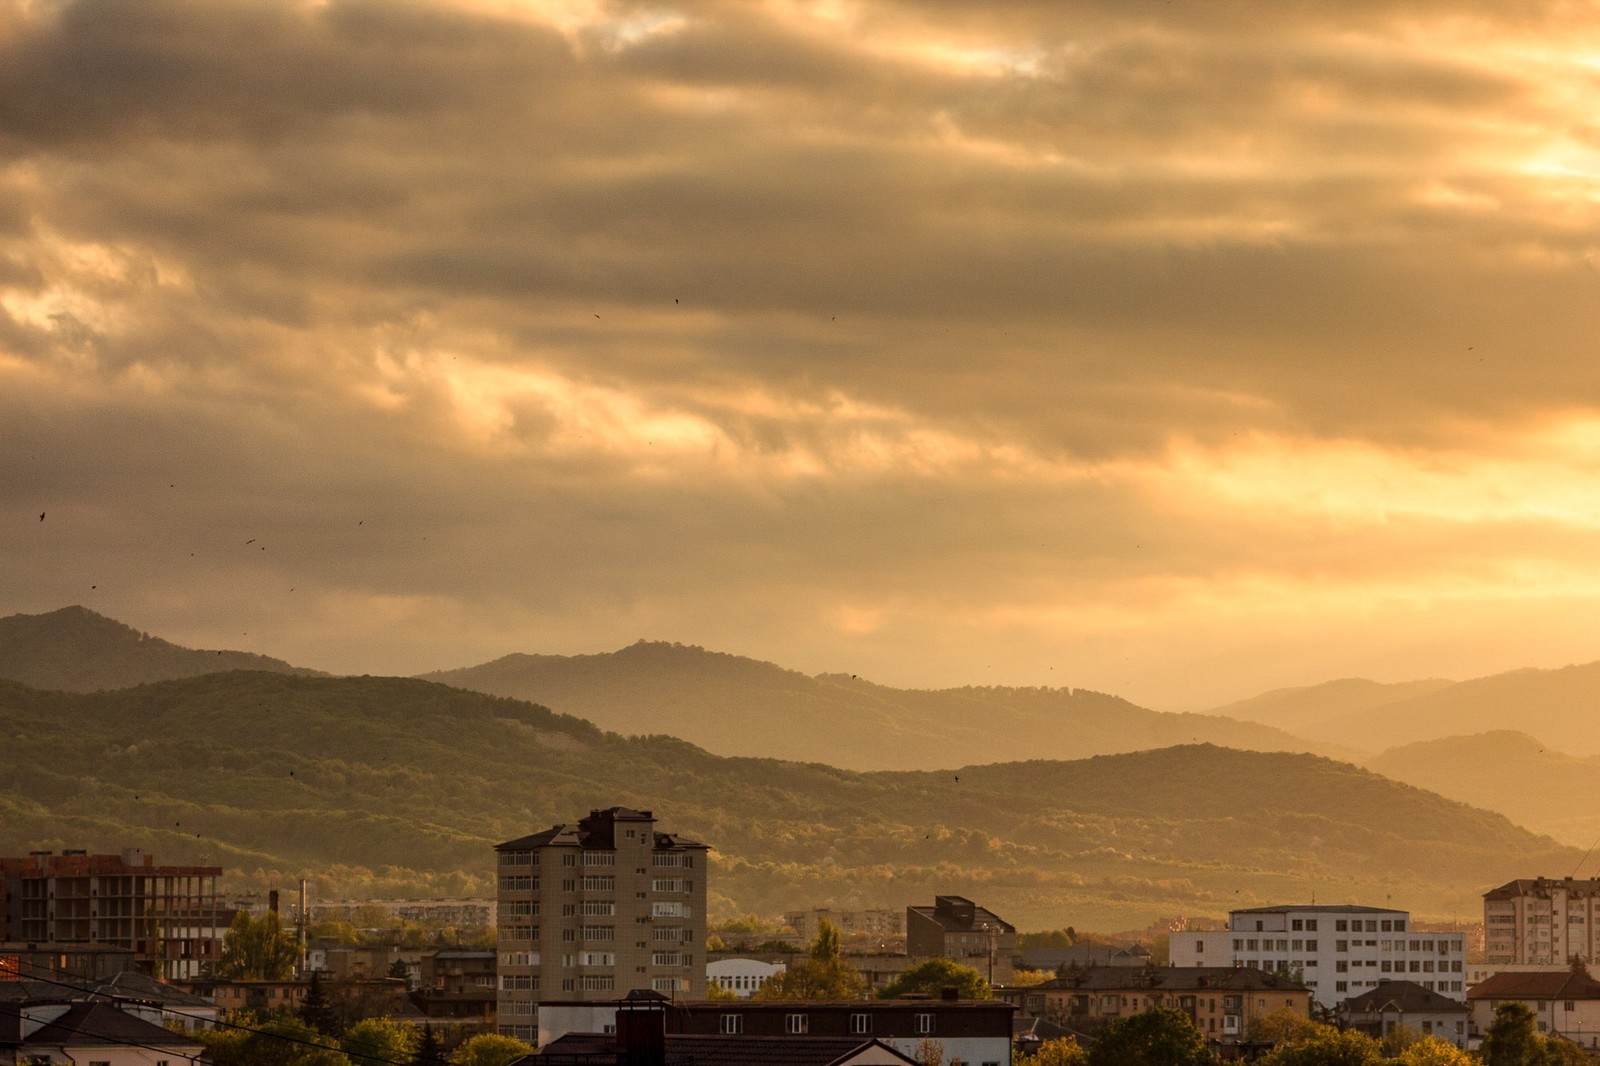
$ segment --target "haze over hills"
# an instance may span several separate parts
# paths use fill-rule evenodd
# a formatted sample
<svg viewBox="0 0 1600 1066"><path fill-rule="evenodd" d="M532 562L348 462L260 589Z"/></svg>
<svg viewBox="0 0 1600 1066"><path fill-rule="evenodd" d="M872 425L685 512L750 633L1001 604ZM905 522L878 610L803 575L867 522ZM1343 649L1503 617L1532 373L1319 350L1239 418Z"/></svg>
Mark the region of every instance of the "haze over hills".
<svg viewBox="0 0 1600 1066"><path fill-rule="evenodd" d="M809 676L760 661L684 645L642 641L616 652L593 655L511 655L476 667L425 674L424 679L546 705L621 733L668 733L719 753L823 762L852 769L929 769L1029 757L1072 758L1197 742L1253 750L1343 754L1347 749L1310 742L1281 730L1208 715L1156 712L1117 697L1081 689L976 687L930 691L893 689L847 675Z"/></svg>
<svg viewBox="0 0 1600 1066"><path fill-rule="evenodd" d="M140 631L80 606L71 606L39 615L16 614L0 619L0 676L42 689L81 692L122 688L143 683L238 669L311 675L316 673L267 656L244 652L188 649Z"/></svg>
<svg viewBox="0 0 1600 1066"><path fill-rule="evenodd" d="M1518 824L1580 848L1589 849L1600 836L1600 812L1593 801L1600 792L1600 757L1578 757L1558 752L1526 733L1506 729L1468 736L1456 736L1410 744L1388 750L1365 764L1385 776L1505 814ZM1585 875L1600 874L1591 861ZM1571 872L1550 870L1549 875Z"/></svg>
<svg viewBox="0 0 1600 1066"><path fill-rule="evenodd" d="M1199 745L1065 762L1036 761L941 772L855 773L814 764L720 757L670 737L622 737L530 704L415 680L234 672L83 695L0 684L0 730L9 756L0 767L0 849L146 847L167 862L211 861L227 867L235 883L262 886L309 874L321 893L457 894L489 891L491 844L615 803L652 808L667 828L714 844L713 908L723 915L826 904L900 906L946 891L978 896L1027 929L1075 924L1116 929L1171 914L1220 914L1232 906L1290 899L1377 902L1387 899L1434 916L1471 915L1484 888L1517 875L1572 866L1581 853L1528 833L1506 820L1357 768L1310 755L1246 752Z"/></svg>
<svg viewBox="0 0 1600 1066"><path fill-rule="evenodd" d="M1401 701L1430 694L1450 687L1456 683L1442 678L1395 683L1381 683L1359 678L1331 680L1312 686L1277 689L1243 700L1209 709L1208 714L1261 723L1325 742L1344 744L1354 750L1361 750L1364 738L1347 737L1343 723L1352 716L1392 705Z"/></svg>

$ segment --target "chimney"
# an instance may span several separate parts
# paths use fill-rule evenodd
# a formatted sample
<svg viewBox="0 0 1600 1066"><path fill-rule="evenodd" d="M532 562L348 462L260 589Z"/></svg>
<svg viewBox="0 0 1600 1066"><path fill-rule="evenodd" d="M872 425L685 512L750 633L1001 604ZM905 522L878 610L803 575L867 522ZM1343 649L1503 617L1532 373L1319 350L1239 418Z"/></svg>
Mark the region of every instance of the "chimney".
<svg viewBox="0 0 1600 1066"><path fill-rule="evenodd" d="M940 1000L946 1002L955 1002L959 1000L959 989L954 986L947 986L940 989Z"/></svg>
<svg viewBox="0 0 1600 1066"><path fill-rule="evenodd" d="M616 1015L617 1066L666 1066L665 1030L667 999L654 991L636 990L631 992L619 1003Z"/></svg>
<svg viewBox="0 0 1600 1066"><path fill-rule="evenodd" d="M269 891L268 908L273 915L278 915L280 911L280 903L279 892L276 888Z"/></svg>

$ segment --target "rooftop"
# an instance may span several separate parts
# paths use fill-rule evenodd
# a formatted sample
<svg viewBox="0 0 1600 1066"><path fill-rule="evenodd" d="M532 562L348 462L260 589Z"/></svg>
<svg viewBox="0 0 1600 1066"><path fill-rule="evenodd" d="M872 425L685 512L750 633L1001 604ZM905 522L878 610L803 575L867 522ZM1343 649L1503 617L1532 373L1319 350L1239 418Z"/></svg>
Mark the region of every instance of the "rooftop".
<svg viewBox="0 0 1600 1066"><path fill-rule="evenodd" d="M1447 1012L1466 1013L1466 1005L1411 981L1381 981L1376 987L1344 1001L1344 1009L1353 1013L1372 1013L1394 1011L1405 1013L1442 1013Z"/></svg>

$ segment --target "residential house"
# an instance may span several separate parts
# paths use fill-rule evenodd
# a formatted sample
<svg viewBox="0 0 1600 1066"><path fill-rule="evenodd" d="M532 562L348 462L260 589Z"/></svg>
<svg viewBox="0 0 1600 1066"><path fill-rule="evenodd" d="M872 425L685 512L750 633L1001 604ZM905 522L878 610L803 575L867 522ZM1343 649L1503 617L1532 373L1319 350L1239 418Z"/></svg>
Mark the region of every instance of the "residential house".
<svg viewBox="0 0 1600 1066"><path fill-rule="evenodd" d="M198 1062L205 1048L191 1036L174 1032L102 1002L34 1002L0 1002L0 1062L12 1066L173 1066Z"/></svg>
<svg viewBox="0 0 1600 1066"><path fill-rule="evenodd" d="M1538 1031L1547 1035L1558 1035L1591 1050L1600 1050L1600 983L1587 974L1568 972L1513 972L1497 974L1477 984L1468 994L1469 1036L1480 1037L1493 1025L1495 1011L1503 1002L1522 1002L1534 1011Z"/></svg>
<svg viewBox="0 0 1600 1066"><path fill-rule="evenodd" d="M1463 1048L1467 1046L1469 1009L1466 1004L1411 981L1383 981L1375 988L1343 1001L1338 1012L1340 1027L1357 1030L1379 1039L1397 1027L1404 1026L1425 1036L1432 1036Z"/></svg>

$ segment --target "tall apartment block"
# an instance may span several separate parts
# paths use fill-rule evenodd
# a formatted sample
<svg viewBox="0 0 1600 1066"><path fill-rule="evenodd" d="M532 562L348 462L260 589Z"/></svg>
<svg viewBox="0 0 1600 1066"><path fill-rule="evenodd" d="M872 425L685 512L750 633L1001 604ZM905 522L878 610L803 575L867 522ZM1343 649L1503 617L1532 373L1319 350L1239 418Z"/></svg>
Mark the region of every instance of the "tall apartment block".
<svg viewBox="0 0 1600 1066"><path fill-rule="evenodd" d="M1465 934L1458 932L1420 932L1413 928L1408 911L1361 906L1287 906L1254 907L1230 912L1227 930L1173 933L1169 946L1173 967L1240 966L1298 975L1320 1005L1330 1008L1377 987L1383 981L1409 980L1457 1001L1465 1001Z"/></svg>
<svg viewBox="0 0 1600 1066"><path fill-rule="evenodd" d="M497 845L498 1025L500 1033L533 1042L538 1036L537 1003L614 1002L630 991L645 988L677 999L705 997L706 883L706 845L655 830L652 812L615 807L594 811L578 821Z"/></svg>
<svg viewBox="0 0 1600 1066"><path fill-rule="evenodd" d="M0 941L23 944L91 945L132 950L138 970L170 981L198 977L202 965L220 957L223 907L216 889L220 866L157 866L149 854L131 848L119 854L91 855L85 851L35 852L25 857L0 857Z"/></svg>
<svg viewBox="0 0 1600 1066"><path fill-rule="evenodd" d="M1600 879L1538 878L1511 881L1484 894L1484 912L1486 963L1493 965L1565 965L1575 955L1592 964L1600 955Z"/></svg>

